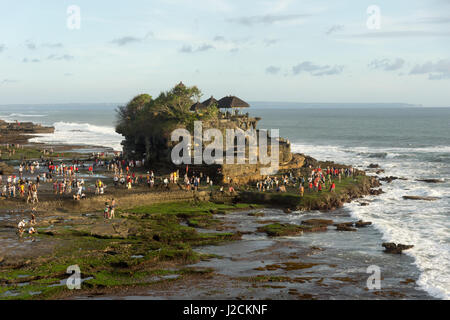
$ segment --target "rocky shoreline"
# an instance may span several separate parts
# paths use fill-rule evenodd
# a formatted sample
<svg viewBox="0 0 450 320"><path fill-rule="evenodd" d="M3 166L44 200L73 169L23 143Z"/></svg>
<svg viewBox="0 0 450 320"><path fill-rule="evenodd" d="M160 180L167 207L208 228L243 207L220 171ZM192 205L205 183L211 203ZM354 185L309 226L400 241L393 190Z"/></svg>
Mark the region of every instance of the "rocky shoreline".
<svg viewBox="0 0 450 320"><path fill-rule="evenodd" d="M150 192L143 187L132 190L108 188L106 195L94 195L92 190L87 200L75 201L70 197L53 197L50 187L45 187L38 209L36 235L19 238L16 234L16 222L29 216L30 206L22 200L4 199L0 201L0 242L6 244L0 252L0 299L23 299L68 298L85 294L107 294L123 290L138 292L142 288L165 286L192 280L206 283L212 278L221 279L213 269L186 266L216 259L215 255L200 253L202 247L213 245L220 246L240 241L244 237L259 233L266 233L272 237L282 237L307 233L323 233L334 225L337 231L348 231L369 225L368 221L336 222L329 220L305 220L299 225L262 220L258 210L266 208L282 208L287 216L293 214L304 214L312 211L333 212L356 199L381 193L380 182L374 177L367 176L362 172L357 176L343 179L336 193L307 194L301 199L294 189L286 193L268 192L262 193L245 187L233 193L203 187L197 192L183 190L182 186L172 186L170 190L156 188ZM234 211L247 215L248 210L261 226L252 231L243 230L222 219ZM78 264L82 271L83 282L81 291L74 292L64 287L67 266ZM103 220L101 209L112 196L120 206L115 220ZM107 185L112 185L112 177L105 171L99 171ZM312 297L300 293L294 296L298 299ZM70 156L70 146L65 146L65 157ZM89 184L96 178L86 177ZM306 158L306 163L316 160ZM39 153L32 156L38 158ZM9 161L1 161L10 165Z"/></svg>
<svg viewBox="0 0 450 320"><path fill-rule="evenodd" d="M12 144L23 144L27 143L29 139L33 138L35 134L54 133L55 129L54 127L43 126L39 124L35 124L31 122L7 122L3 120L0 120L0 144L5 144L7 143Z"/></svg>

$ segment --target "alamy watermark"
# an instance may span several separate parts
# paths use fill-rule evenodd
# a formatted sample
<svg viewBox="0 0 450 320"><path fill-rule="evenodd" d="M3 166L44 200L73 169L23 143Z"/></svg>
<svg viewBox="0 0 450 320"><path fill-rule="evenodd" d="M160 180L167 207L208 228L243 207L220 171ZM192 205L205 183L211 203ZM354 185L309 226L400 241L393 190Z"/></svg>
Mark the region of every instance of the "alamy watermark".
<svg viewBox="0 0 450 320"><path fill-rule="evenodd" d="M367 11L366 11L369 16L366 22L366 25L369 30L377 30L381 29L381 10L379 6L375 5L370 5L367 9Z"/></svg>
<svg viewBox="0 0 450 320"><path fill-rule="evenodd" d="M375 265L372 265L367 268L366 273L371 274L368 278L366 282L367 288L370 290L380 290L381 288L381 271L379 266Z"/></svg>
<svg viewBox="0 0 450 320"><path fill-rule="evenodd" d="M66 25L69 30L79 30L81 27L81 10L79 6L75 5L71 5L67 7L67 18Z"/></svg>
<svg viewBox="0 0 450 320"><path fill-rule="evenodd" d="M279 168L279 129L263 130L256 130L252 128L245 131L239 128L233 129L225 129L226 134L225 139L221 130L214 128L210 128L203 131L203 123L200 121L195 121L194 126L194 138L187 129L180 128L173 131L171 137L171 142L179 142L173 148L171 154L172 162L177 165L186 164L193 164L197 165L204 164L259 164L267 167L261 167L260 170L261 175L268 175L275 174ZM270 138L270 150L267 142ZM205 142L210 144L205 146Z"/></svg>
<svg viewBox="0 0 450 320"><path fill-rule="evenodd" d="M66 273L71 274L71 275L66 281L66 285L69 290L74 290L74 289L78 290L81 289L81 271L78 265L72 265L67 268Z"/></svg>

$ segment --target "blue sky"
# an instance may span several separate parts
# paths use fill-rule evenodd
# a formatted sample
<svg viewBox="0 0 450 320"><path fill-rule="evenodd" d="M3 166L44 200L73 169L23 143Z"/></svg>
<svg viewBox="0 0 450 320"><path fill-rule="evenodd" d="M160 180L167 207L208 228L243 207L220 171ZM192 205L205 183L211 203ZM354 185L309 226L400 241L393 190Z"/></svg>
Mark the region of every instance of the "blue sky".
<svg viewBox="0 0 450 320"><path fill-rule="evenodd" d="M123 102L140 93L157 94L181 81L186 84L199 86L206 97L233 94L250 101L347 102L402 102L435 106L450 106L450 0L371 1L359 0L320 1L282 0L239 1L235 0L166 0L94 1L76 0L18 1L0 0L0 104L29 103ZM80 29L71 30L67 26L67 9L71 4L80 7ZM381 12L380 29L369 29L367 7L377 5Z"/></svg>

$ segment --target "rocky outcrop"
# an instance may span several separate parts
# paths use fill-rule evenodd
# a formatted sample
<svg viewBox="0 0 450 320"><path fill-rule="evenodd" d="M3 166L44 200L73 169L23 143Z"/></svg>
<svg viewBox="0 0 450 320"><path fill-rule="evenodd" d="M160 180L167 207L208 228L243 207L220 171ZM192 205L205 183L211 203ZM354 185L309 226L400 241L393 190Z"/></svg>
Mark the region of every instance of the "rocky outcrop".
<svg viewBox="0 0 450 320"><path fill-rule="evenodd" d="M381 189L371 189L370 191L370 195L379 195L385 192L380 188Z"/></svg>
<svg viewBox="0 0 450 320"><path fill-rule="evenodd" d="M0 120L0 143L9 143L13 144L18 143L22 144L29 140L32 134L54 133L55 128L43 126L39 124L35 124L31 122L7 122L3 120Z"/></svg>
<svg viewBox="0 0 450 320"><path fill-rule="evenodd" d="M414 247L414 245L409 245L390 243L384 243L381 245L385 248L384 252L387 253L397 254L401 254L403 250L406 250Z"/></svg>
<svg viewBox="0 0 450 320"><path fill-rule="evenodd" d="M349 222L337 223L333 225L336 226L336 230L339 231L356 231L358 230L353 227L360 228L366 227L373 224L371 223L373 222L366 222L362 220L358 220L360 221L353 222Z"/></svg>
<svg viewBox="0 0 450 320"><path fill-rule="evenodd" d="M366 222L362 220L358 220L360 221L355 222L355 227L360 228L365 227L373 224L371 223L373 222Z"/></svg>
<svg viewBox="0 0 450 320"><path fill-rule="evenodd" d="M391 176L387 177L383 177L378 180L385 182L390 183L395 180L399 179L399 178L394 176Z"/></svg>
<svg viewBox="0 0 450 320"><path fill-rule="evenodd" d="M49 127L43 126L39 124L35 124L31 122L7 122L3 120L0 120L0 134L9 134L16 133L23 134L28 133L26 134L49 133L54 133L54 127Z"/></svg>
<svg viewBox="0 0 450 320"><path fill-rule="evenodd" d="M356 231L358 230L352 227L347 225L348 224L342 223L344 224L337 224L336 226L336 230L339 231Z"/></svg>

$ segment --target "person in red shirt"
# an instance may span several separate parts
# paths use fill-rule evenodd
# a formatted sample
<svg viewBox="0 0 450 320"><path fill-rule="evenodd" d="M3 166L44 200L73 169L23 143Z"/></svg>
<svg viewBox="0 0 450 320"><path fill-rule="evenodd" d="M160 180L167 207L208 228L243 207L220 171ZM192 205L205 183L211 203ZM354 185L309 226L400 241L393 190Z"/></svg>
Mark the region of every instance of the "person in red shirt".
<svg viewBox="0 0 450 320"><path fill-rule="evenodd" d="M330 192L335 192L335 184L333 181L330 188Z"/></svg>

